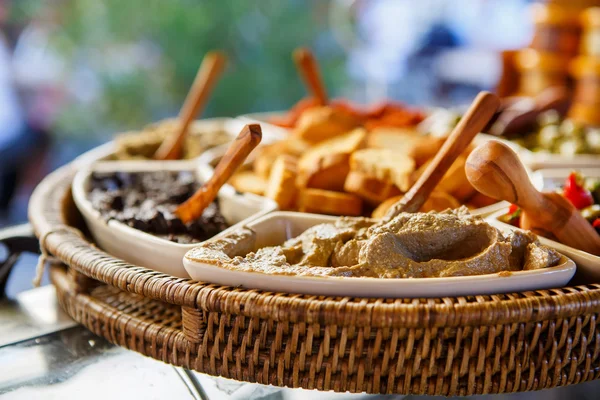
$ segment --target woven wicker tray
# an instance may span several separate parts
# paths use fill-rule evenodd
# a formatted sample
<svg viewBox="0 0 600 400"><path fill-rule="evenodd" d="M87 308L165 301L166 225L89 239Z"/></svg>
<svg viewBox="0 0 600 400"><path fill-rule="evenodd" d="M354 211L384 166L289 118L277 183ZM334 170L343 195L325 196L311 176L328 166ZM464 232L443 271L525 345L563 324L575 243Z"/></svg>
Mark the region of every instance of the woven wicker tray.
<svg viewBox="0 0 600 400"><path fill-rule="evenodd" d="M70 184L75 171L73 166L66 166L47 177L34 192L30 204L30 220L43 246L69 268L53 265L51 273L62 306L74 319L112 342L160 360L210 374L251 382L312 389L359 392L446 395L464 395L538 390L596 379L600 376L600 331L597 327L600 308L600 284L502 295L430 299L369 299L335 298L260 292L193 282L128 264L101 251L68 227L85 229L70 196Z"/></svg>

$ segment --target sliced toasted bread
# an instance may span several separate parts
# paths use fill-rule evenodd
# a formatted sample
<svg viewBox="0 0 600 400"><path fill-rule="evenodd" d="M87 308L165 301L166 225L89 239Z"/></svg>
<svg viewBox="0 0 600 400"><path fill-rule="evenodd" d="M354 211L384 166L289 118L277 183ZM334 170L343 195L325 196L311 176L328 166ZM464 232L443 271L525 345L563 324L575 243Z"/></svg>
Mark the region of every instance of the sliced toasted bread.
<svg viewBox="0 0 600 400"><path fill-rule="evenodd" d="M361 148L365 145L367 133L363 128L358 128L350 132L322 142L305 152L300 159L298 164L299 174L299 185L303 187L316 188L330 190L342 190L347 175L349 171L349 158L351 153Z"/></svg>
<svg viewBox="0 0 600 400"><path fill-rule="evenodd" d="M325 106L306 110L300 117L297 122L294 132L294 136L299 139L313 143L317 143L345 133L361 125L363 120L355 114L343 109Z"/></svg>
<svg viewBox="0 0 600 400"><path fill-rule="evenodd" d="M465 170L466 158L465 156L460 156L453 164L438 185L437 190L445 192L453 196L461 202L463 202L472 196L475 192L475 190L470 183L467 178Z"/></svg>
<svg viewBox="0 0 600 400"><path fill-rule="evenodd" d="M278 157L273 164L268 181L266 186L264 195L278 203L280 209L285 210L294 209L297 195L296 179L297 177L297 159L292 156L283 154Z"/></svg>
<svg viewBox="0 0 600 400"><path fill-rule="evenodd" d="M300 211L304 212L324 214L334 215L357 216L361 215L362 211L362 200L357 196L353 194L317 189L302 189L300 192Z"/></svg>
<svg viewBox="0 0 600 400"><path fill-rule="evenodd" d="M350 167L352 171L361 172L369 176L380 180L393 182L400 190L405 192L410 188L411 180L411 175L415 168L415 163L412 158L404 154L395 152L389 149L363 149L355 152L350 156Z"/></svg>
<svg viewBox="0 0 600 400"><path fill-rule="evenodd" d="M284 140L270 144L264 145L256 149L256 156L253 163L253 169L259 176L265 179L269 177L271 168L276 158L280 155L285 154L298 157L304 152L308 150L310 146L308 143L293 138L289 138Z"/></svg>
<svg viewBox="0 0 600 400"><path fill-rule="evenodd" d="M467 201L467 206L471 206L474 208L480 208L489 206L498 202L498 200L494 199L476 191L475 192Z"/></svg>
<svg viewBox="0 0 600 400"><path fill-rule="evenodd" d="M459 156L446 173L436 188L436 191L442 191L451 195L463 203L475 194L475 190L469 182L466 176L465 169L466 158L468 153L466 152ZM421 174L422 174L429 164L429 162L419 168L413 175L413 181L416 181Z"/></svg>
<svg viewBox="0 0 600 400"><path fill-rule="evenodd" d="M230 178L229 183L238 191L244 193L251 193L259 195L263 195L266 189L267 181L263 178L257 175L255 172L246 170L238 172Z"/></svg>
<svg viewBox="0 0 600 400"><path fill-rule="evenodd" d="M434 156L440 149L445 139L431 136L423 135L413 130L406 128L377 128L370 132L366 147L373 148L390 149L396 154L404 154L409 156L414 159L417 167L422 165Z"/></svg>
<svg viewBox="0 0 600 400"><path fill-rule="evenodd" d="M355 194L371 205L376 206L389 198L399 195L400 191L393 182L370 177L369 175L356 171L350 171L346 178L344 186L344 191Z"/></svg>
<svg viewBox="0 0 600 400"><path fill-rule="evenodd" d="M311 170L300 170L298 177L297 183L299 187L312 188L337 191L342 191L346 177L350 169L349 164L349 154L330 154L318 159L314 166Z"/></svg>

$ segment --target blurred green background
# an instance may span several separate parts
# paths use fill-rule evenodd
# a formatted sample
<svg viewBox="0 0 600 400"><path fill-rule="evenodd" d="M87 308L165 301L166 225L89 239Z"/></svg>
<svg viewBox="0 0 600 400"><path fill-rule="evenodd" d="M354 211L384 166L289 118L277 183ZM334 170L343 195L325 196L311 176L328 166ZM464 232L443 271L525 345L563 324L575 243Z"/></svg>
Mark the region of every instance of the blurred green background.
<svg viewBox="0 0 600 400"><path fill-rule="evenodd" d="M278 0L245 1L233 0L206 1L190 0L173 1L161 0L67 0L59 1L37 0L20 0L12 4L11 14L14 22L37 21L45 26L50 49L60 61L61 75L65 88L79 74L84 74L88 82L77 82L77 91L93 91L93 95L81 100L81 95L63 97L64 105L57 113L54 129L64 135L77 136L100 130L107 132L140 127L156 119L176 114L196 73L204 54L211 49L221 48L229 56L229 64L211 99L203 116L230 116L251 112L282 109L291 105L305 94L291 59L291 50L300 45L310 46L318 56L329 89L334 92L345 84L345 54L327 30L329 1L317 0L282 1Z"/></svg>
<svg viewBox="0 0 600 400"><path fill-rule="evenodd" d="M49 172L95 146L110 140L115 133L142 128L152 122L177 115L206 51L220 49L229 56L228 66L210 99L202 117L233 116L254 112L284 110L306 95L290 55L297 46L309 46L316 54L330 95L368 104L389 98L415 105L458 105L468 103L479 90L493 88L500 73L498 50L526 46L531 34L530 18L526 11L532 0L123 0L0 0L0 226L25 221L30 192Z"/></svg>

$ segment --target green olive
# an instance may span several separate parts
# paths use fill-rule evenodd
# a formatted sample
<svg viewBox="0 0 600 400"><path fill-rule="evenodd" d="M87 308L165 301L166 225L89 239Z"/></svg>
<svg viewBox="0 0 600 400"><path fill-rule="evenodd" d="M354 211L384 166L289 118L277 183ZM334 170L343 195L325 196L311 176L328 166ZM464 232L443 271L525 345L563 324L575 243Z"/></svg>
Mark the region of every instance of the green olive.
<svg viewBox="0 0 600 400"><path fill-rule="evenodd" d="M581 210L581 215L587 220L591 222L597 218L600 218L600 204L595 204Z"/></svg>

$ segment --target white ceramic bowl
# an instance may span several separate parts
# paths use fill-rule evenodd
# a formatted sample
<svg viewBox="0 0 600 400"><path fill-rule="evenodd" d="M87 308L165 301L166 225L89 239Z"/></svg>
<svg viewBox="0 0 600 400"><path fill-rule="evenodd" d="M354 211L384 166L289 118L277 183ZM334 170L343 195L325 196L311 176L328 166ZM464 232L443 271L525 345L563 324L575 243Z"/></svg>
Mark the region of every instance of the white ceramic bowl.
<svg viewBox="0 0 600 400"><path fill-rule="evenodd" d="M444 278L379 279L373 278L311 277L271 275L255 272L234 271L194 260L193 250L184 257L184 266L191 277L195 280L223 285L277 292L297 293L313 295L389 298L404 298L458 296L492 294L551 288L563 286L571 279L575 271L575 264L564 256L559 266L538 270L513 272L507 276L497 274ZM275 212L245 224L257 233L256 248L281 244L286 240L300 234L310 227L322 223L335 221L336 217L290 212Z"/></svg>
<svg viewBox="0 0 600 400"><path fill-rule="evenodd" d="M224 131L232 140L238 135L243 126L252 122L249 120L234 118L210 118L208 119L202 119L194 121L192 131L199 132ZM110 141L87 152L81 155L74 160L75 165L82 166L93 162L106 160L116 152L116 145L115 141ZM278 127L268 124L261 124L263 135L263 142L280 138L281 134Z"/></svg>
<svg viewBox="0 0 600 400"><path fill-rule="evenodd" d="M288 111L273 111L271 112L262 112L245 114L235 117L247 123L257 123L264 124L273 130L272 131L279 136L284 137L289 133L290 129L278 126L271 123L271 118L276 117L280 117L286 114Z"/></svg>
<svg viewBox="0 0 600 400"><path fill-rule="evenodd" d="M580 154L572 156L568 156L557 154L533 152L527 149L523 148L519 153L524 163L534 170L553 168L580 168L593 167L600 168L600 155L584 154Z"/></svg>
<svg viewBox="0 0 600 400"><path fill-rule="evenodd" d="M128 262L179 277L189 278L183 266L182 260L185 253L197 245L175 243L135 229L115 220L105 221L99 211L95 210L88 198L89 179L93 171L105 172L120 171L135 172L164 170L177 171L183 170L196 171L199 181L205 181L211 176L212 170L196 161L157 161L153 162L141 161L112 161L94 163L80 170L75 176L72 189L74 201L82 214L95 240L99 246L112 255ZM255 218L277 209L276 203L271 200L251 194L238 194L230 185L224 185L218 195L221 211L227 222L232 226L218 235L224 235Z"/></svg>
<svg viewBox="0 0 600 400"><path fill-rule="evenodd" d="M582 168L575 167L555 168L541 169L534 172L533 177L535 182L541 182L541 189L547 191L551 191L562 188L566 180L571 172L578 171L586 177L595 178L600 178L600 166L596 168L590 167L580 167Z"/></svg>

